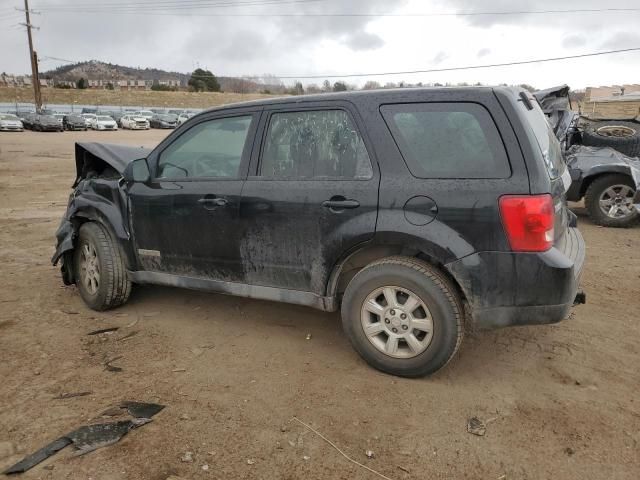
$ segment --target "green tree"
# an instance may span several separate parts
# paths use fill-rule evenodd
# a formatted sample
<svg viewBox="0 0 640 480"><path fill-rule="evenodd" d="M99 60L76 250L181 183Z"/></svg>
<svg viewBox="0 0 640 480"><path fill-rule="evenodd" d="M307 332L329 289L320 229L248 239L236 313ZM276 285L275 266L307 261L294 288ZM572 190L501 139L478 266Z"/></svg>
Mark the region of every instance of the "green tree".
<svg viewBox="0 0 640 480"><path fill-rule="evenodd" d="M114 90L114 86L113 83L109 82L108 84L107 82L106 89L109 90Z"/></svg>
<svg viewBox="0 0 640 480"><path fill-rule="evenodd" d="M87 82L85 78L81 77L76 83L76 87L79 89L85 89L88 87Z"/></svg>
<svg viewBox="0 0 640 480"><path fill-rule="evenodd" d="M188 82L188 84L193 90L198 91L212 91L216 92L220 91L220 85L215 75L211 71L205 70L198 68L192 74Z"/></svg>
<svg viewBox="0 0 640 480"><path fill-rule="evenodd" d="M342 82L335 82L333 86L333 90L334 92L338 92L347 91L347 87L346 83Z"/></svg>

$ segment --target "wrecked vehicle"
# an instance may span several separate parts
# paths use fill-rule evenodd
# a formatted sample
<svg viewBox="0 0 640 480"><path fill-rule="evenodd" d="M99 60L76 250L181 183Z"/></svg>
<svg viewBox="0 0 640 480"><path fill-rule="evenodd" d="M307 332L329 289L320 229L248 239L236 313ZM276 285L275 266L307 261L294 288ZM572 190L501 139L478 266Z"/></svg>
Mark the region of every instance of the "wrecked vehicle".
<svg viewBox="0 0 640 480"><path fill-rule="evenodd" d="M94 310L112 309L127 301L133 283L174 286L310 306L326 311L341 311L344 331L359 354L376 369L410 378L433 373L447 364L461 345L466 320L482 328L559 322L575 303L585 302L579 284L586 249L574 215L565 206L565 188L571 183L557 140L536 100L521 88L482 88L380 90L263 100L215 108L188 119L153 150L92 143L76 144L77 178L58 232L53 264L60 262L64 284L76 284L85 303Z"/></svg>
<svg viewBox="0 0 640 480"><path fill-rule="evenodd" d="M629 227L640 221L640 159L626 155L640 155L640 123L613 120L598 122L583 123L579 114L573 111L569 97L569 86L564 85L533 93L548 118L550 124L564 151L572 182L567 194L567 200L576 202L583 199L590 218L596 224L608 227Z"/></svg>

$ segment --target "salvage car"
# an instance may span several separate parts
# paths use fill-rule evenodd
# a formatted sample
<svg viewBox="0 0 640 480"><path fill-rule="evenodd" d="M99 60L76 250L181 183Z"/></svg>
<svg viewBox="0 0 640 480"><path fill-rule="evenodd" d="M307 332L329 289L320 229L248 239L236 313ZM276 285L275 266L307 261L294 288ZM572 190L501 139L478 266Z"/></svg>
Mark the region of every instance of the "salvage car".
<svg viewBox="0 0 640 480"><path fill-rule="evenodd" d="M168 114L155 114L149 121L151 128L168 129L173 129L177 127L177 116Z"/></svg>
<svg viewBox="0 0 640 480"><path fill-rule="evenodd" d="M82 112L81 117L85 119L85 123L88 128L91 128L92 126L93 121L95 121L96 115L97 114L91 113L83 113Z"/></svg>
<svg viewBox="0 0 640 480"><path fill-rule="evenodd" d="M392 374L410 377L428 375L447 365L461 345L465 322L483 328L555 323L565 318L574 304L586 300L579 287L586 249L573 213L566 208L565 193L570 180L558 142L535 98L520 88L469 88L377 90L261 100L211 109L191 118L152 150L99 143L77 143L75 148L76 180L58 231L53 264L60 262L64 284L76 284L81 297L92 310L106 310L126 303L133 284L166 285L290 303L341 312L343 331L357 351L371 366Z"/></svg>
<svg viewBox="0 0 640 480"><path fill-rule="evenodd" d="M149 110L141 110L133 113L134 115L143 117L150 121L151 119L155 114L155 113Z"/></svg>
<svg viewBox="0 0 640 480"><path fill-rule="evenodd" d="M72 114L70 115L65 115L63 119L63 126L65 130L73 131L80 130L86 131L88 127L87 127L85 119L81 116Z"/></svg>
<svg viewBox="0 0 640 480"><path fill-rule="evenodd" d="M4 113L0 113L0 131L24 131L24 126L22 122L16 115Z"/></svg>
<svg viewBox="0 0 640 480"><path fill-rule="evenodd" d="M90 120L92 129L101 131L108 130L118 130L117 123L110 116L102 115L97 115L95 118Z"/></svg>
<svg viewBox="0 0 640 480"><path fill-rule="evenodd" d="M131 129L146 130L150 128L148 120L144 117L133 115L124 115L120 120L121 128L126 129Z"/></svg>
<svg viewBox="0 0 640 480"><path fill-rule="evenodd" d="M182 125L185 122L190 118L196 114L184 112L178 116L177 123L178 126Z"/></svg>
<svg viewBox="0 0 640 480"><path fill-rule="evenodd" d="M32 125L32 130L43 132L48 131L52 131L63 132L64 129L62 124L59 122L58 118L52 115L45 115L37 114L34 119Z"/></svg>
<svg viewBox="0 0 640 480"><path fill-rule="evenodd" d="M577 202L584 199L584 203L591 220L598 225L609 227L630 227L637 223L640 218L640 158L640 124L615 120L600 122L585 121L573 110L569 97L569 86L562 85L533 93L544 111L564 153L572 181L567 193L567 200Z"/></svg>

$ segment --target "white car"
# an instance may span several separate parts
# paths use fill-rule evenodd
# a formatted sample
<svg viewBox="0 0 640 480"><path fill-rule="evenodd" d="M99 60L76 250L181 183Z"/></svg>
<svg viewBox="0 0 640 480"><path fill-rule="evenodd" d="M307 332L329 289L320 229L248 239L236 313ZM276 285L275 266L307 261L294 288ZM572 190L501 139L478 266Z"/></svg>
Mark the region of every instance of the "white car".
<svg viewBox="0 0 640 480"><path fill-rule="evenodd" d="M0 114L0 131L23 131L24 129L23 123L21 121L18 117L12 114Z"/></svg>
<svg viewBox="0 0 640 480"><path fill-rule="evenodd" d="M91 128L95 130L118 130L118 126L114 119L109 116L101 115L97 115L95 118L91 120Z"/></svg>
<svg viewBox="0 0 640 480"><path fill-rule="evenodd" d="M121 127L124 129L141 129L146 130L150 128L149 121L145 117L136 115L125 115L120 119Z"/></svg>
<svg viewBox="0 0 640 480"><path fill-rule="evenodd" d="M177 119L178 125L178 126L183 124L185 122L190 118L194 116L196 114L183 112L178 117L178 121Z"/></svg>
<svg viewBox="0 0 640 480"><path fill-rule="evenodd" d="M152 120L151 119L155 114L155 113L149 110L140 110L142 111L135 112L134 115L138 116L143 117L148 121Z"/></svg>
<svg viewBox="0 0 640 480"><path fill-rule="evenodd" d="M88 128L92 128L92 121L95 121L97 115L88 113L84 113L80 115L80 116L85 119L85 123Z"/></svg>

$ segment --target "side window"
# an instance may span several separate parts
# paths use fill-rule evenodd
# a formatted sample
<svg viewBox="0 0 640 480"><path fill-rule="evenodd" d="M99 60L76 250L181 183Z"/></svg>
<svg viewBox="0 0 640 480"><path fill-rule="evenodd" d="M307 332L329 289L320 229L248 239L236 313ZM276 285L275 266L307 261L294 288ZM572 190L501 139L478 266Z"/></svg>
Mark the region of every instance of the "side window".
<svg viewBox="0 0 640 480"><path fill-rule="evenodd" d="M275 113L271 116L261 159L260 176L267 178L331 178L364 179L372 178L373 174L371 163L363 141L347 112L342 110L318 110L297 112Z"/></svg>
<svg viewBox="0 0 640 480"><path fill-rule="evenodd" d="M380 108L384 118L413 176L420 178L509 178L511 171L505 149L495 123L486 109L476 103L415 103L407 104L386 105Z"/></svg>
<svg viewBox="0 0 640 480"><path fill-rule="evenodd" d="M158 178L172 178L213 177L234 178L239 176L239 170L243 152L252 119L250 115L211 120L197 124L179 137L161 153L158 164Z"/></svg>

